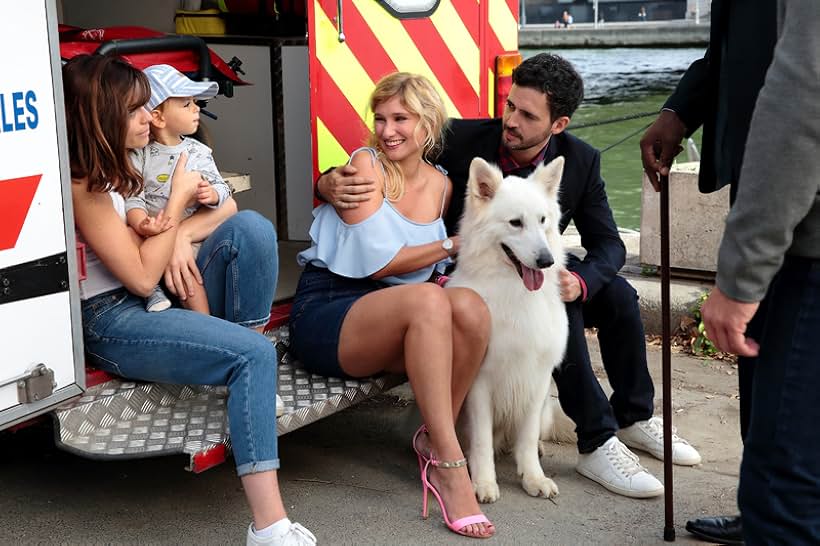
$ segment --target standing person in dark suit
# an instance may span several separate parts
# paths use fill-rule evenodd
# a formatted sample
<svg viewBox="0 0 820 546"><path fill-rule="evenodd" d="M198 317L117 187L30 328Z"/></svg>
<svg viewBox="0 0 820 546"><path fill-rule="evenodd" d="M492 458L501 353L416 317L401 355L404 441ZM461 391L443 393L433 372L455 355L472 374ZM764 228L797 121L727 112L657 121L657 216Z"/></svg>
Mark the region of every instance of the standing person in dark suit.
<svg viewBox="0 0 820 546"><path fill-rule="evenodd" d="M559 194L562 213L561 232L574 220L587 254L583 259L569 255L567 269L561 273L561 291L570 323L570 335L565 360L555 378L562 408L575 423L580 455L576 471L621 495L642 498L662 495L664 486L638 463L638 458L624 444L646 451L659 459L663 456L661 419L653 417L654 388L647 368L644 333L635 290L617 273L625 262L625 249L612 216L600 172L600 153L565 130L583 97L583 82L571 64L559 56L542 53L524 61L513 73L513 83L502 119L474 120L451 120L445 139L445 150L438 162L447 169L454 186L452 201L445 220L449 233L455 233L462 212L470 161L477 156L499 165L505 175L528 176L536 166L562 155L566 161ZM370 184L345 167L319 178L318 192L338 207L355 205ZM592 369L583 328L596 325L605 369L614 392L608 401ZM701 456L684 440L673 436L673 463L688 465L698 464Z"/></svg>
<svg viewBox="0 0 820 546"><path fill-rule="evenodd" d="M655 189L659 190L659 175L668 175L672 161L681 150L681 141L703 126L699 187L701 192L710 193L730 184L730 201L734 202L752 113L768 67L771 61L776 38L776 0L763 0L754 3L725 0L713 0L711 7L710 43L705 55L690 66L665 104L658 118L646 132L640 143L644 169ZM703 539L732 544L742 544L742 528L739 515L702 518L687 522L687 530ZM749 422L750 398L755 358L740 357L739 365L740 420L741 436L745 438ZM759 330L761 319L751 321L749 332Z"/></svg>

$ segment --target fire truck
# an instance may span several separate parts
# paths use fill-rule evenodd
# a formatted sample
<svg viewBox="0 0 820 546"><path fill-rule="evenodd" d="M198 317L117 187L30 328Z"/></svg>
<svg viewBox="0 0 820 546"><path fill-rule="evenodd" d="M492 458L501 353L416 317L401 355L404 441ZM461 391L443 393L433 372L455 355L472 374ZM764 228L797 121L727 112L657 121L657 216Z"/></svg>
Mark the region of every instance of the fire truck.
<svg viewBox="0 0 820 546"><path fill-rule="evenodd" d="M60 62L78 53L123 55L139 68L164 61L199 79L219 79L221 96L206 107L219 119L212 123L213 145L218 166L244 174L232 176L239 205L257 209L274 221L280 237L280 263L294 262L289 271L284 265L267 335L280 350L278 394L286 404L275 425L280 436L403 382L403 377L386 376L358 381L320 377L306 373L287 353L288 302L298 275L293 254L305 247L314 199L311 185L321 171L346 161L349 152L361 145L367 134L366 100L377 79L396 70L425 74L442 94L450 117L484 117L500 115L517 61L518 0L337 0L220 2L234 21L267 21L269 25L236 25L230 33L178 36L163 27L175 14L162 12L175 2L128 2L124 0L34 0L8 5L0 25L0 216L0 430L7 434L37 418L53 418L56 445L78 455L100 459L133 458L173 454L187 454L191 471L200 472L223 461L231 449L223 388L135 382L85 366L78 286L84 272L84 250L77 242L73 223ZM197 17L199 13L185 13L176 17Z"/></svg>

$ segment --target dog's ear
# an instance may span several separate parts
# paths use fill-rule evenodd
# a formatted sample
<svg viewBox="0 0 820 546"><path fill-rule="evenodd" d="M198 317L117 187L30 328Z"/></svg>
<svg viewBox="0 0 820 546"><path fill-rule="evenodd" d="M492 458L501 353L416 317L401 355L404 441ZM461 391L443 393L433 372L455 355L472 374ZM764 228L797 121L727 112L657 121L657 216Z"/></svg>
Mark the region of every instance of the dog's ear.
<svg viewBox="0 0 820 546"><path fill-rule="evenodd" d="M489 200L493 198L503 178L501 171L496 167L488 163L480 157L475 157L470 164L468 187L469 195L484 200Z"/></svg>
<svg viewBox="0 0 820 546"><path fill-rule="evenodd" d="M563 172L565 160L562 156L558 156L546 165L539 165L532 176L535 180L543 185L548 196L552 199L557 199L561 179Z"/></svg>

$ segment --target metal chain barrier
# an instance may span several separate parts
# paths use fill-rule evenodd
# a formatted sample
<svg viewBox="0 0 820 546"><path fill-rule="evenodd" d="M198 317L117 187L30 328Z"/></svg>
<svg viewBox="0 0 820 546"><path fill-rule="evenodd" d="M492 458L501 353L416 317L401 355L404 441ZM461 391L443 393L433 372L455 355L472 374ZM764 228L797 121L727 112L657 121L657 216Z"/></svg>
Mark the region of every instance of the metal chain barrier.
<svg viewBox="0 0 820 546"><path fill-rule="evenodd" d="M630 114L610 119L586 123L571 126L572 131L584 128L592 127L636 119L652 116L657 116L660 111L652 111L650 112L643 112L634 114Z"/></svg>
<svg viewBox="0 0 820 546"><path fill-rule="evenodd" d="M651 124L651 123L647 124L632 132L620 140L606 147L601 150L601 154L602 154L620 144L626 141L632 137L646 130Z"/></svg>

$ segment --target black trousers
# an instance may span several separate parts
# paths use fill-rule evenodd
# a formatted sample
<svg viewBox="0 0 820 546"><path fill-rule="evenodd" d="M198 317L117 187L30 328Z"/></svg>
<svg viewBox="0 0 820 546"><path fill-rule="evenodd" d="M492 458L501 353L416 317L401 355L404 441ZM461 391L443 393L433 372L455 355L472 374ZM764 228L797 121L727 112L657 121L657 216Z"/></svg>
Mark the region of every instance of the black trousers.
<svg viewBox="0 0 820 546"><path fill-rule="evenodd" d="M574 302L566 304L569 323L569 338L564 362L554 373L562 410L575 422L579 453L591 453L613 436L618 428L624 428L638 421L649 419L653 414L654 386L647 367L645 339L636 290L625 280L618 276L586 302ZM603 362L613 393L608 401L593 372L584 332L585 327L596 327Z"/></svg>

